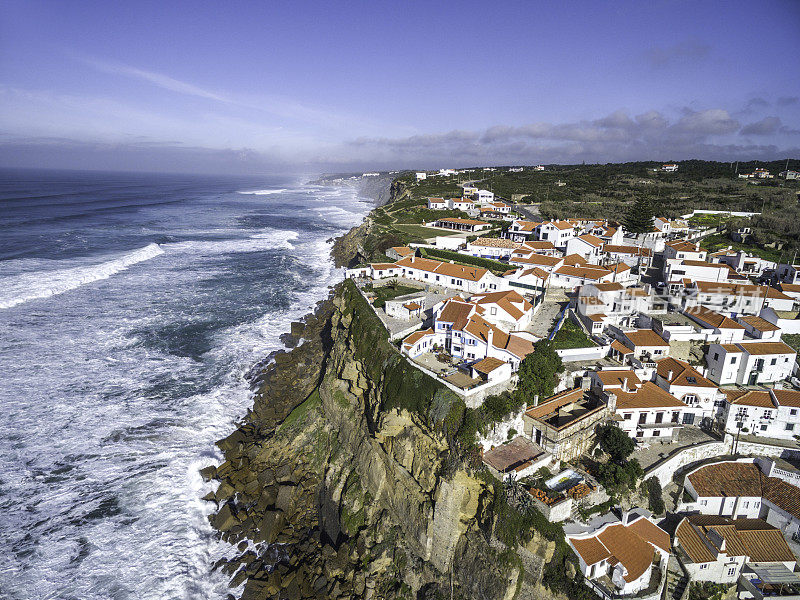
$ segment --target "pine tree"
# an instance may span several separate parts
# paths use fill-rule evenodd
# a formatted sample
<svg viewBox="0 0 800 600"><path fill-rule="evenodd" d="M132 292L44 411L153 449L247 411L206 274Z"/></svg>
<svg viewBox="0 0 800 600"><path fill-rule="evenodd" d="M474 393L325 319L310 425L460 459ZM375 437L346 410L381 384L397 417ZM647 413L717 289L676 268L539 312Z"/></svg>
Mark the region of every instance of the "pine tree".
<svg viewBox="0 0 800 600"><path fill-rule="evenodd" d="M630 232L638 234L652 231L654 218L652 205L648 199L644 198L640 198L629 209L624 222L625 229Z"/></svg>

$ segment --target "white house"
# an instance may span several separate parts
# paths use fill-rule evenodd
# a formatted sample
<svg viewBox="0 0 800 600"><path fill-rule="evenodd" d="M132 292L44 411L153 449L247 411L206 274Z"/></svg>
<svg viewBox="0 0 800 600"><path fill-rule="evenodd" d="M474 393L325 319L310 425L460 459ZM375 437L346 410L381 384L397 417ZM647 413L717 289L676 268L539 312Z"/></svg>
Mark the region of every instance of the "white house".
<svg viewBox="0 0 800 600"><path fill-rule="evenodd" d="M694 281L686 290L681 302L684 307L703 306L722 313L757 314L765 307L770 307L777 311L791 311L794 304L794 299L771 287L725 282Z"/></svg>
<svg viewBox="0 0 800 600"><path fill-rule="evenodd" d="M752 341L729 344L710 343L706 356L708 368L708 378L720 385L736 384L743 385L754 385L777 382L786 379L792 374L797 353L784 342L778 341L771 342Z"/></svg>
<svg viewBox="0 0 800 600"><path fill-rule="evenodd" d="M693 418L688 417L684 419L685 424L701 424L693 422L695 418L701 421L706 418L709 425L725 412L726 398L716 385L688 363L673 357L668 357L657 361L655 383L685 404L692 410Z"/></svg>
<svg viewBox="0 0 800 600"><path fill-rule="evenodd" d="M717 515L695 514L683 518L675 530L675 546L683 550L678 555L691 580L701 582L707 581L727 585L736 583L745 564L756 563L760 566L779 566L793 572L796 560L780 530L760 519L734 519Z"/></svg>
<svg viewBox="0 0 800 600"><path fill-rule="evenodd" d="M690 260L705 261L707 256L707 251L700 248L699 243L692 243L685 240L674 240L665 244L664 251L664 259L685 259Z"/></svg>
<svg viewBox="0 0 800 600"><path fill-rule="evenodd" d="M492 324L500 327L507 331L521 331L530 325L533 314L533 305L516 291L512 290L502 291L475 295L470 298L470 302L478 306L481 316Z"/></svg>
<svg viewBox="0 0 800 600"><path fill-rule="evenodd" d="M527 241L535 236L536 229L541 223L517 219L519 220L513 220L505 235L510 239L521 242Z"/></svg>
<svg viewBox="0 0 800 600"><path fill-rule="evenodd" d="M662 173L663 172L675 172L678 170L679 166L680 165L672 163L670 164L663 164L661 168Z"/></svg>
<svg viewBox="0 0 800 600"><path fill-rule="evenodd" d="M426 172L417 172L415 173L416 181L419 181L424 180L428 177Z"/></svg>
<svg viewBox="0 0 800 600"><path fill-rule="evenodd" d="M740 459L736 461L724 461L701 466L688 473L684 481L684 492L692 501L680 504L679 511L696 511L706 515L716 515L738 519L761 519L782 530L785 537L796 537L800 528L800 489L779 478L767 476L763 473L753 459Z"/></svg>
<svg viewBox="0 0 800 600"><path fill-rule="evenodd" d="M593 584L603 588L607 597L633 595L647 588L650 583L653 569L664 570L671 551L669 534L654 523L642 509L635 509L625 513L619 518L613 515L601 519L599 527L585 532L566 536L566 540L577 556L582 574ZM600 580L607 577L613 589L609 589Z"/></svg>
<svg viewBox="0 0 800 600"><path fill-rule="evenodd" d="M467 212L471 211L475 209L475 204L472 200L464 198L450 198L449 201L450 207L454 210L459 210Z"/></svg>
<svg viewBox="0 0 800 600"><path fill-rule="evenodd" d="M677 289L684 289L683 281L687 279L691 281L718 282L727 282L732 279L742 281L729 265L721 263L710 263L703 261L699 261L683 259L666 259L664 263L663 274L664 280L670 287L670 294L674 295L676 290L673 284L680 284Z"/></svg>
<svg viewBox="0 0 800 600"><path fill-rule="evenodd" d="M609 411L619 416L618 426L632 438L650 441L671 441L682 427L695 422L696 411L651 381L646 381L640 387L630 386L607 392Z"/></svg>
<svg viewBox="0 0 800 600"><path fill-rule="evenodd" d="M572 238L567 241L565 253L568 255L573 254L579 255L586 259L589 263L596 264L600 262L603 245L603 241L599 238L590 234L584 234L577 237Z"/></svg>
<svg viewBox="0 0 800 600"><path fill-rule="evenodd" d="M742 275L753 276L761 275L766 270L773 269L777 266L775 262L766 260L760 257L749 254L743 251L733 251L725 250L711 254L708 259L713 262L717 262L726 264Z"/></svg>
<svg viewBox="0 0 800 600"><path fill-rule="evenodd" d="M632 350L634 358L641 359L651 359L656 360L669 356L670 344L652 329L636 329L638 330L620 331L617 335L618 340L627 347Z"/></svg>
<svg viewBox="0 0 800 600"><path fill-rule="evenodd" d="M468 232L476 232L485 229L490 228L491 224L486 222L472 219L465 219L454 217L444 217L446 218L441 218L432 223L433 226L442 228Z"/></svg>
<svg viewBox="0 0 800 600"><path fill-rule="evenodd" d="M782 263L777 265L776 276L779 281L790 284L800 284L800 264L794 264Z"/></svg>
<svg viewBox="0 0 800 600"><path fill-rule="evenodd" d="M478 189L473 193L472 197L474 201L478 204L483 205L490 203L494 200L494 193L490 191L483 189Z"/></svg>
<svg viewBox="0 0 800 600"><path fill-rule="evenodd" d="M512 253L521 247L521 243L502 238L490 238L480 237L466 244L466 249L460 252L465 254L477 257L492 259L508 259Z"/></svg>
<svg viewBox="0 0 800 600"><path fill-rule="evenodd" d="M438 341L451 356L470 362L478 361L488 357L494 357L510 364L513 372L517 370L522 359L533 350L533 342L530 338L506 332L484 319L480 313L485 311L476 304L453 298L434 308L435 330Z"/></svg>
<svg viewBox="0 0 800 600"><path fill-rule="evenodd" d="M551 221L540 223L535 230L535 239L552 242L555 247L562 249L566 248L567 242L571 239L575 237L575 230L573 225L567 221Z"/></svg>
<svg viewBox="0 0 800 600"><path fill-rule="evenodd" d="M779 341L782 333L781 327L768 321L760 316L756 315L751 315L747 316L742 316L737 319L744 327L748 335L763 341Z"/></svg>
<svg viewBox="0 0 800 600"><path fill-rule="evenodd" d="M427 208L434 210L445 210L449 208L449 201L443 198L435 197L428 198L428 203Z"/></svg>
<svg viewBox="0 0 800 600"><path fill-rule="evenodd" d="M740 389L724 389L726 400L725 414L720 418L722 430L730 434L743 433L779 439L794 440L796 435L800 434L800 391L773 388L765 390L761 389L744 390Z"/></svg>
<svg viewBox="0 0 800 600"><path fill-rule="evenodd" d="M648 269L652 262L653 253L651 248L611 244L606 243L603 248L601 253L601 257L610 262L623 262L629 266L640 266Z"/></svg>
<svg viewBox="0 0 800 600"><path fill-rule="evenodd" d="M476 193L478 192L478 188L473 186L466 185L462 185L462 196L465 197L471 197Z"/></svg>
<svg viewBox="0 0 800 600"><path fill-rule="evenodd" d="M744 340L746 329L744 325L726 316L702 306L694 306L685 310L684 314L705 328L709 328L713 329L715 340L721 343L730 343Z"/></svg>
<svg viewBox="0 0 800 600"><path fill-rule="evenodd" d="M564 264L564 258L559 256L558 257L532 252L522 249L518 249L512 253L508 261L512 265L531 268L537 267L548 272L551 272Z"/></svg>
<svg viewBox="0 0 800 600"><path fill-rule="evenodd" d="M614 270L596 265L590 265L574 266L565 264L553 270L550 280L550 285L554 287L574 288L591 283L597 283L610 282L616 280L630 281L630 269L624 265L615 265Z"/></svg>
<svg viewBox="0 0 800 600"><path fill-rule="evenodd" d="M401 346L402 352L413 358L417 357L424 353L432 351L438 337L431 328L414 332L404 339Z"/></svg>
<svg viewBox="0 0 800 600"><path fill-rule="evenodd" d="M395 263L395 267L399 269L397 275L430 284L466 291L472 293L478 293L506 289L506 284L503 279L494 275L486 269L450 263L413 256L408 256Z"/></svg>

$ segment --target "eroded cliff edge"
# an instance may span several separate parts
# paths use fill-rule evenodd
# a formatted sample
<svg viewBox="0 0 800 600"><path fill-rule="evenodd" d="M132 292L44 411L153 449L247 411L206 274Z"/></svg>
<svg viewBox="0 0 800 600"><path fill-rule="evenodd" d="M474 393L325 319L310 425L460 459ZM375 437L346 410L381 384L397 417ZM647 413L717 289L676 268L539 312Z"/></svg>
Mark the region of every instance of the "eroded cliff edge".
<svg viewBox="0 0 800 600"><path fill-rule="evenodd" d="M412 367L387 343L385 329L352 283L345 282L305 322L301 332L304 342L290 353L280 353L264 375L251 412L235 432L218 443L226 459L218 468L205 470L205 475L221 481L214 498L220 508L211 521L227 541L238 545L241 555L221 567L232 576L234 585L246 582L242 598L389 598L429 590L453 590L454 597L512 598L519 570L513 563L496 559L499 552L488 544L489 521L487 507L492 500L492 488L470 472L448 443L448 423L460 417L458 399L432 379ZM420 416L427 406L427 417Z"/></svg>

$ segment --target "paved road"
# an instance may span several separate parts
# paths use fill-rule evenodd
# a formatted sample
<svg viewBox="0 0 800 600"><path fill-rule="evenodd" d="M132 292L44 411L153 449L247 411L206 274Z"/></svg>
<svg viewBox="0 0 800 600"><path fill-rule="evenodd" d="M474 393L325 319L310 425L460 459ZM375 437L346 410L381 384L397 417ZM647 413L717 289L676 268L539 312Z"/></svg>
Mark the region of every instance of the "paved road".
<svg viewBox="0 0 800 600"><path fill-rule="evenodd" d="M512 207L513 210L523 215L528 220L537 221L541 221L541 216L539 212L539 205L537 204L524 205L520 204L513 204Z"/></svg>

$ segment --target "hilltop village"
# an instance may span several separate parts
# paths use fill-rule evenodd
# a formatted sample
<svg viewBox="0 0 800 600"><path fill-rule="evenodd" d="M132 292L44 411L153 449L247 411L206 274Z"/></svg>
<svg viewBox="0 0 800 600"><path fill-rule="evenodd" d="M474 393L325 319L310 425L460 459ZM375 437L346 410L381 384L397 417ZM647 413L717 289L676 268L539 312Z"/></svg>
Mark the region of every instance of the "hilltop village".
<svg viewBox="0 0 800 600"><path fill-rule="evenodd" d="M746 211L714 207L659 214L652 204L631 198L624 211L608 209L606 216L571 215L514 188L514 180L537 186L534 177L548 177L554 196L573 185L544 166L400 173L393 184L394 200L370 214L372 244L346 273L386 329L388 340L410 365L462 398L468 410L458 434L460 444L475 451L482 470L503 486L509 503L559 529L591 594L603 598L674 599L800 597L800 423L800 383L797 356L800 334L800 266L791 247L771 239L757 244L754 237L766 218L751 199ZM770 180L794 187L797 175L788 165L782 172L760 167L728 175L742 191ZM643 188L682 174L683 163L653 165L634 184ZM577 204L565 197L564 207Z"/></svg>

